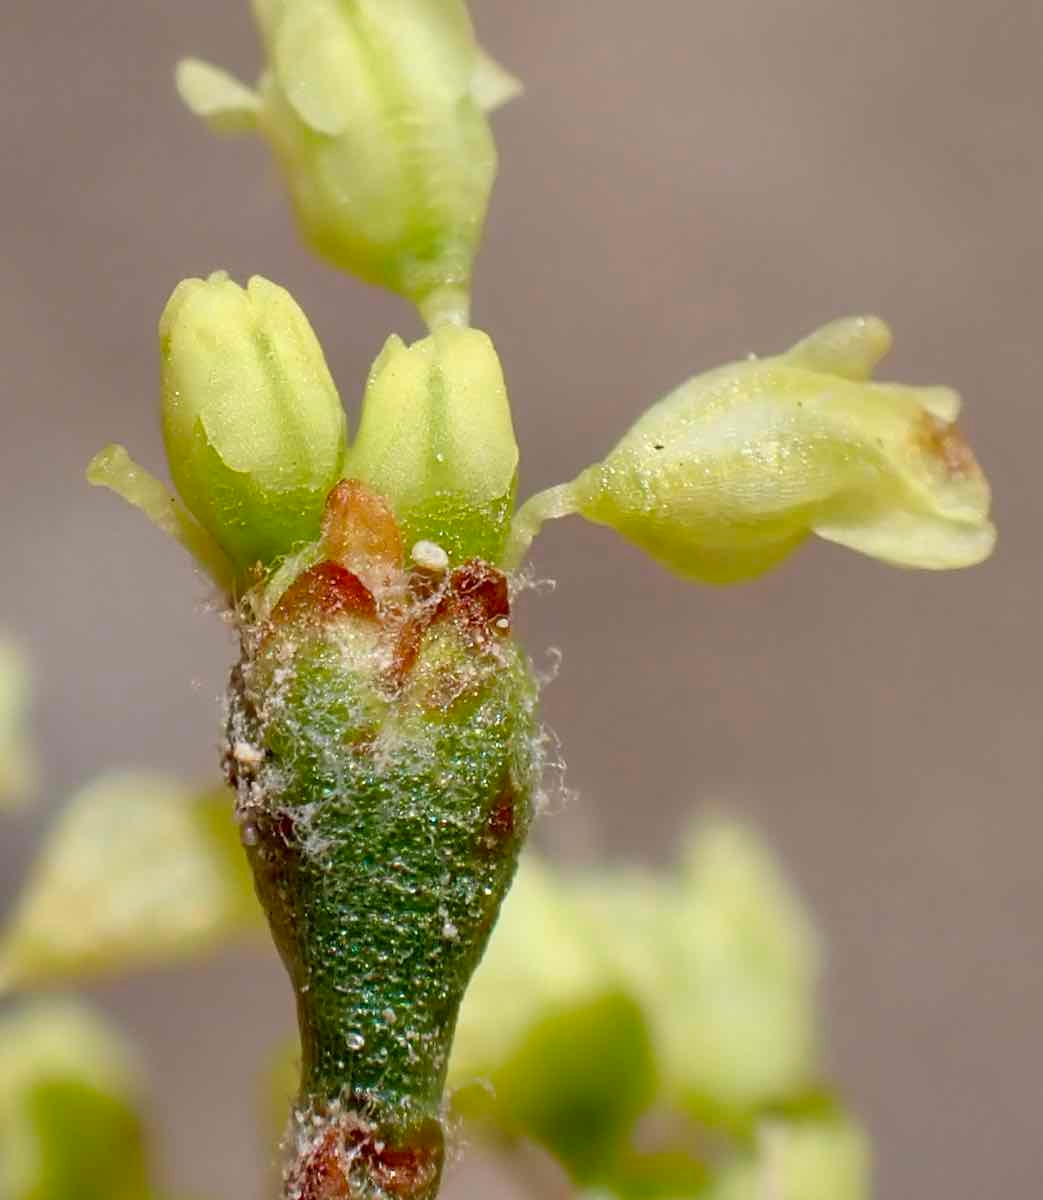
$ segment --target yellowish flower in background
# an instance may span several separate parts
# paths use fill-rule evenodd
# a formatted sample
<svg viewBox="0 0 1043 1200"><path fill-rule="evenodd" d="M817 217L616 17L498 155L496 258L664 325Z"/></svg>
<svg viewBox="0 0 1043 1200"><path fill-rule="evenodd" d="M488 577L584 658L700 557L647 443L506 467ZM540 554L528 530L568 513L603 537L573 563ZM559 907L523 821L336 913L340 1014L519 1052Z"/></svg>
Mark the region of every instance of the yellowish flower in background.
<svg viewBox="0 0 1043 1200"><path fill-rule="evenodd" d="M856 1160L846 1147L860 1137L821 1090L816 1029L820 953L811 921L771 855L753 834L728 818L697 823L685 839L678 869L669 874L614 868L566 872L532 858L525 860L462 1008L450 1068L459 1110L500 1137L533 1139L551 1151L580 1185L605 1187L604 1196L628 1196L628 1181L663 1170L677 1187L655 1195L694 1196L712 1172L729 1200L745 1196L758 1159L739 1152L722 1173L701 1157L693 1123L717 1129L743 1146L768 1119L786 1132L786 1178L807 1178L821 1141L804 1128L823 1131L823 1161L831 1160L834 1127L846 1129L838 1170L860 1186L867 1169L864 1146ZM671 1117L680 1135L658 1158L629 1151L637 1125L648 1113ZM862 1190L840 1187L829 1200L861 1200ZM806 1200L800 1185L779 1195Z"/></svg>
<svg viewBox="0 0 1043 1200"><path fill-rule="evenodd" d="M29 668L24 655L15 643L5 638L0 638L0 809L17 807L24 802L35 785L38 771L36 757L29 743L25 726L26 709L30 684Z"/></svg>
<svg viewBox="0 0 1043 1200"><path fill-rule="evenodd" d="M786 1121L777 1119L764 1121L758 1130L755 1151L743 1161L730 1165L708 1191L701 1194L708 1200L870 1200L870 1154L866 1137L853 1123L839 1116L821 1119Z"/></svg>
<svg viewBox="0 0 1043 1200"><path fill-rule="evenodd" d="M46 838L32 873L0 932L0 994L65 983L78 978L188 958L258 929L261 917L224 789L196 790L155 772L124 771L106 774L75 794L58 816Z"/></svg>

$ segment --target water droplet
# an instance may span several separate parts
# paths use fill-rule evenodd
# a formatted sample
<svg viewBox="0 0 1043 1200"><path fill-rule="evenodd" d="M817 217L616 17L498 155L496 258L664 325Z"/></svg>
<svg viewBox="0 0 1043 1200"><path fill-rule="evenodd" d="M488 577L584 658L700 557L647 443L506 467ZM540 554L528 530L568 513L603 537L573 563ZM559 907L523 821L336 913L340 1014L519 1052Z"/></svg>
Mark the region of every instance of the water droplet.
<svg viewBox="0 0 1043 1200"><path fill-rule="evenodd" d="M353 1031L346 1036L346 1043L349 1049L356 1052L361 1050L365 1045L365 1039L363 1035L357 1031Z"/></svg>
<svg viewBox="0 0 1043 1200"><path fill-rule="evenodd" d="M446 921L442 929L443 937L448 940L456 940L458 933L458 929L456 925L450 921Z"/></svg>
<svg viewBox="0 0 1043 1200"><path fill-rule="evenodd" d="M396 1013L392 1008L388 1007L383 1010L381 1015L385 1023L390 1025L395 1023L397 1019Z"/></svg>
<svg viewBox="0 0 1043 1200"><path fill-rule="evenodd" d="M256 826L250 822L242 826L240 832L241 841L243 845L249 847L256 846L259 841L259 834Z"/></svg>

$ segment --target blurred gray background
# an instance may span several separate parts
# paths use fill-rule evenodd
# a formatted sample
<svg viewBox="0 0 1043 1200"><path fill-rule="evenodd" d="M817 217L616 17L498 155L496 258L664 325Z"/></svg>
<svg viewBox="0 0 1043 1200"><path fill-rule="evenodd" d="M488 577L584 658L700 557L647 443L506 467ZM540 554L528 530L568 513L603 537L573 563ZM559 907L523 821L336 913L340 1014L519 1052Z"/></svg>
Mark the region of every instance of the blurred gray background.
<svg viewBox="0 0 1043 1200"><path fill-rule="evenodd" d="M766 580L735 590L703 590L676 581L605 530L562 521L539 542L536 565L558 590L525 598L520 619L535 656L560 646L564 666L545 698L577 795L546 820L540 837L569 854L667 862L684 817L698 803L729 804L767 833L817 914L830 949L826 996L831 1069L875 1135L881 1197L957 1200L1038 1195L1043 1177L1041 663L1040 333L1043 319L1043 7L1035 0L716 0L474 1L476 21L487 45L527 81L528 95L496 118L503 163L477 282L476 321L494 334L508 373L523 456L523 494L570 476L607 448L640 409L688 374L753 351L773 352L834 315L875 310L893 322L898 342L887 373L915 382L949 381L967 397L966 429L994 483L1001 546L987 566L947 577L893 572L828 546L812 546ZM316 325L350 410L387 332L420 333L405 304L337 277L298 248L271 162L259 142L217 142L178 108L170 77L176 58L194 51L252 77L260 61L245 0L52 4L5 0L0 13L2 471L4 582L0 624L23 636L40 670L36 733L46 752L45 810L2 834L2 893L13 893L47 814L76 785L111 764L157 765L200 780L214 776L221 687L234 649L179 552L112 496L87 490L82 469L99 445L116 438L160 471L155 320L177 279L225 266L240 278L257 271L290 286ZM144 1039L154 1086L153 1119L168 1184L182 1192L258 1198L263 1161L252 1082L263 1050L290 1025L289 991L273 959L244 951L188 973L159 972L94 989L94 997ZM489 1195L484 1178L461 1170L450 1194Z"/></svg>

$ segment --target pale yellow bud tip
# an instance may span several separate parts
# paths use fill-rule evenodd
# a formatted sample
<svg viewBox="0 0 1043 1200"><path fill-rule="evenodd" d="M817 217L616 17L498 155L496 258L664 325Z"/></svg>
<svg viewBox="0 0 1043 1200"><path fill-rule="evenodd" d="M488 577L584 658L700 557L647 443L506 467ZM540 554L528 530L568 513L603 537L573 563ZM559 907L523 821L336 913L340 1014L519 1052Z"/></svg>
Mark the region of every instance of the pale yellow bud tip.
<svg viewBox="0 0 1043 1200"><path fill-rule="evenodd" d="M178 63L175 75L176 86L181 100L192 113L204 121L215 132L223 134L237 134L254 130L257 124L261 101L256 93L229 73L202 60L190 58Z"/></svg>

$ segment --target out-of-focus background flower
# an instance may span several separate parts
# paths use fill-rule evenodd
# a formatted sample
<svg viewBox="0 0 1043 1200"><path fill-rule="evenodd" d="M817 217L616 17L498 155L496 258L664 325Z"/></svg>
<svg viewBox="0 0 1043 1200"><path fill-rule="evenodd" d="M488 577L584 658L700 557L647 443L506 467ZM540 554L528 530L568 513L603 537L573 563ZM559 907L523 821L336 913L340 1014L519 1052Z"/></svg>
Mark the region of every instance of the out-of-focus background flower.
<svg viewBox="0 0 1043 1200"><path fill-rule="evenodd" d="M502 166L477 279L475 320L494 335L508 374L522 456L522 495L568 477L604 452L644 407L699 368L784 347L825 320L848 312L880 311L896 329L896 350L880 376L952 384L966 396L965 428L995 486L1000 548L984 568L949 576L899 574L826 545L808 546L773 576L725 592L683 585L606 531L566 521L549 528L535 551L539 573L559 586L524 598L519 617L536 657L563 649L562 671L546 694L547 715L564 743L572 799L554 798L537 838L557 857L582 864L610 854L666 864L693 805L725 804L766 833L816 914L828 951L825 994L831 1069L874 1135L880 1196L1032 1195L1043 1173L1038 1118L1043 961L1041 604L1039 330L1043 307L1043 11L1031 0L978 5L952 0L659 3L641 10L620 0L533 5L475 0L482 41L527 83L527 96L495 117ZM116 5L87 0L74 6L10 5L0 18L3 270L0 322L4 375L2 626L19 636L38 672L35 731L44 804L2 833L0 893L14 896L50 808L109 765L158 767L204 784L215 778L221 687L234 649L183 557L114 498L88 492L82 472L93 451L118 433L152 469L161 469L155 322L175 281L225 267L239 280L256 271L290 288L317 328L355 429L365 373L389 330L419 332L404 303L337 277L297 246L275 171L259 143L216 143L177 105L172 64L195 51L251 76L260 60L246 2ZM186 973L164 970L92 989L97 1002L141 1037L166 1176L173 1189L218 1195L259 1195L267 1151L258 1132L257 1075L291 1020L290 994L274 956L242 951ZM458 1172L450 1195L486 1195L479 1165Z"/></svg>

